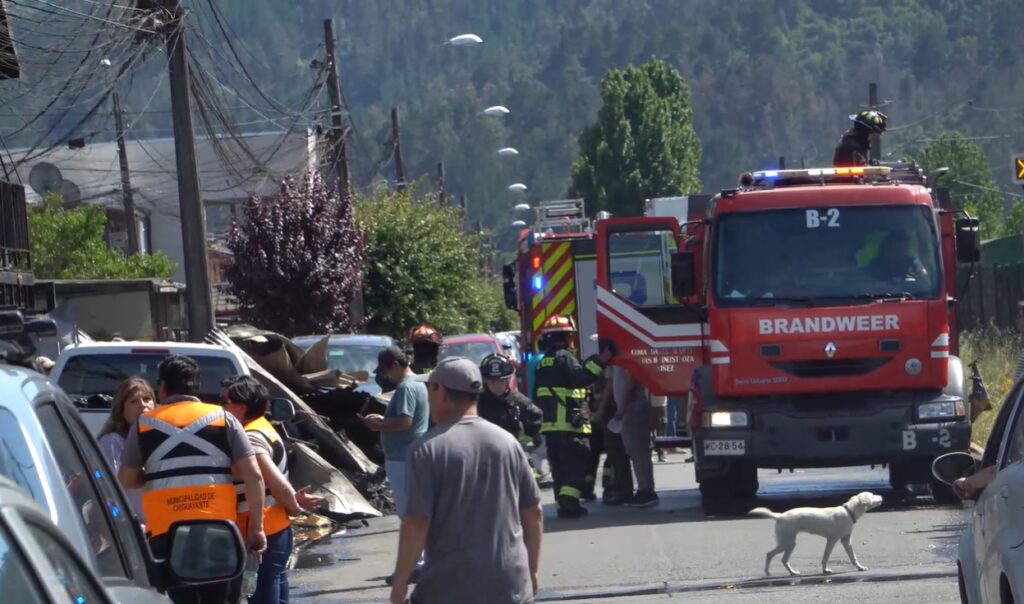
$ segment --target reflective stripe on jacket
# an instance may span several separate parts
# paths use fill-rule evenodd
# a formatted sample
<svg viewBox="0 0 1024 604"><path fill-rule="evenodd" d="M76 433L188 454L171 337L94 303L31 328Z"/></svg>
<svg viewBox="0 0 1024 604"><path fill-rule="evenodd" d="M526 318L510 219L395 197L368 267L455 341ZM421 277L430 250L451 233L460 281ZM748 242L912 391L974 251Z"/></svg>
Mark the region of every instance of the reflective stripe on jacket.
<svg viewBox="0 0 1024 604"><path fill-rule="evenodd" d="M143 509L147 519L147 529L154 537L166 533L172 523L183 520L206 519L236 520L234 490L232 486L230 448L228 442L225 411L219 406L193 401L183 401L160 406L140 416L138 421L139 441L142 454L145 485L142 497Z"/></svg>
<svg viewBox="0 0 1024 604"><path fill-rule="evenodd" d="M271 423L264 417L260 417L245 424L244 428L246 432L258 432L271 444L271 458L286 480L288 475L287 464L287 455L284 443ZM288 528L291 524L291 520L284 506L278 503L267 488L265 492L264 523L264 530L267 535L272 535ZM247 534L247 525L249 518L249 509L245 496L245 487L244 482L235 481L234 485L235 489L238 515L237 523L243 534ZM266 476L263 481L267 483Z"/></svg>
<svg viewBox="0 0 1024 604"><path fill-rule="evenodd" d="M582 365L570 350L564 349L545 355L538 363L535 376L536 388L535 404L542 409L544 416L541 432L568 432L584 434L591 434L590 410L587 404L587 395L586 388L598 380L603 374L603 366L592 356Z"/></svg>

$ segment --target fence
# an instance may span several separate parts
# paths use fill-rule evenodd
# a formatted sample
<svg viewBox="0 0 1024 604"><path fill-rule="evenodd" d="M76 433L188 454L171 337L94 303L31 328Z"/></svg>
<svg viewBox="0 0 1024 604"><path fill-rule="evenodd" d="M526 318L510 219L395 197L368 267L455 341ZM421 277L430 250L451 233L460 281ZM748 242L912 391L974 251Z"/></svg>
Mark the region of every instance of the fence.
<svg viewBox="0 0 1024 604"><path fill-rule="evenodd" d="M958 316L960 330L969 330L990 322L1002 328L1011 328L1015 326L1015 319L1019 301L1024 301L1024 263L1015 265L975 265L972 277L970 267L961 267L958 271Z"/></svg>

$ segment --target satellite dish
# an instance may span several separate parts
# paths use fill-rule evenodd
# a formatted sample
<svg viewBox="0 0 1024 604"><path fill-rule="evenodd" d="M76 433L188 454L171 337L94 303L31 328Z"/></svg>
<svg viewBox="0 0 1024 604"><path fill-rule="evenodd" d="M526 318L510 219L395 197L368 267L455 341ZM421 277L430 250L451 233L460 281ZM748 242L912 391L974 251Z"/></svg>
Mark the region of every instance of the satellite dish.
<svg viewBox="0 0 1024 604"><path fill-rule="evenodd" d="M55 165L45 162L38 162L32 168L29 175L29 181L32 188L39 196L52 192L60 192L63 180L61 172Z"/></svg>
<svg viewBox="0 0 1024 604"><path fill-rule="evenodd" d="M79 203L82 197L80 189L74 182L67 180L62 180L60 191L64 205L67 206L71 206Z"/></svg>

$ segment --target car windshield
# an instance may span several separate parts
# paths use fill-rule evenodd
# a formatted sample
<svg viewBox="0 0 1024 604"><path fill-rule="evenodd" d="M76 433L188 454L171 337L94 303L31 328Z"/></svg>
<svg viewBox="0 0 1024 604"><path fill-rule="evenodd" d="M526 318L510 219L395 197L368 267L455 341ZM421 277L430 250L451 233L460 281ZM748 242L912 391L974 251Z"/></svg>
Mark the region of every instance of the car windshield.
<svg viewBox="0 0 1024 604"><path fill-rule="evenodd" d="M376 346L353 345L329 345L327 363L329 369L338 370L350 374L358 372L366 372L372 376L376 368L378 354L383 348Z"/></svg>
<svg viewBox="0 0 1024 604"><path fill-rule="evenodd" d="M441 358L456 357L462 357L470 360L479 365L486 356L497 353L498 349L496 344L492 342L482 341L478 342L469 342L446 344L442 345Z"/></svg>
<svg viewBox="0 0 1024 604"><path fill-rule="evenodd" d="M794 209L724 214L716 220L713 251L713 288L717 303L726 306L742 306L802 303L813 305L860 300L934 298L939 295L942 281L935 223L929 208L921 206L876 206Z"/></svg>
<svg viewBox="0 0 1024 604"><path fill-rule="evenodd" d="M60 386L70 396L80 398L100 394L112 395L121 381L129 377L136 376L144 378L156 388L158 366L165 357L161 354L83 354L69 358L58 380ZM202 380L200 398L207 401L219 400L221 382L226 378L238 373L235 365L230 358L198 355L188 355L199 364Z"/></svg>

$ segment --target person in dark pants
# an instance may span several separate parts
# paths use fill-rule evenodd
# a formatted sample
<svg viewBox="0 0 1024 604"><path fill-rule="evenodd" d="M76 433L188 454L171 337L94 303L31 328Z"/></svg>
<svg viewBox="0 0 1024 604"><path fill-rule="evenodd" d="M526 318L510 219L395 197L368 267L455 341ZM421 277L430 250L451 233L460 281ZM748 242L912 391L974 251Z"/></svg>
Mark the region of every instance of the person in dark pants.
<svg viewBox="0 0 1024 604"><path fill-rule="evenodd" d="M581 364L571 349L576 330L571 318L555 315L545 321L539 332L546 353L536 369L536 403L543 410L544 420L542 428L553 475L559 518L579 518L587 513L579 502L586 488L586 476L591 464L589 437L592 432L586 388L600 378L604 367L611 357L611 351L605 350Z"/></svg>
<svg viewBox="0 0 1024 604"><path fill-rule="evenodd" d="M624 446L621 433L621 423L611 425L610 421L616 413L616 405L613 393L613 387L610 367L605 373L596 416L596 423L603 427L603 442L606 454L603 471L603 485L602 500L605 504L615 506L622 505L633 497L634 487L631 462ZM613 426L620 431L613 430Z"/></svg>

